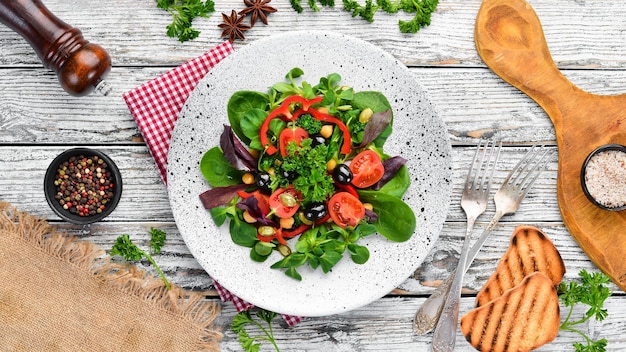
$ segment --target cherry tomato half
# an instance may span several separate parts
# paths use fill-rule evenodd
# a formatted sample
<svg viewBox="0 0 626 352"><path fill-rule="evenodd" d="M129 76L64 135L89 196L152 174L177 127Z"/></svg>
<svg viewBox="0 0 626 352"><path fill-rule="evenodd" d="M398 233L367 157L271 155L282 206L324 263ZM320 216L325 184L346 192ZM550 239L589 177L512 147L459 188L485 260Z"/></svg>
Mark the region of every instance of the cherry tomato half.
<svg viewBox="0 0 626 352"><path fill-rule="evenodd" d="M288 218L293 216L297 211L299 207L299 201L302 199L298 191L291 187L288 188L279 188L271 194L269 201L269 205L273 210L276 215L281 218Z"/></svg>
<svg viewBox="0 0 626 352"><path fill-rule="evenodd" d="M381 179L384 173L384 167L378 154L371 150L365 150L355 156L349 166L353 175L352 184L359 188L366 188L372 186Z"/></svg>
<svg viewBox="0 0 626 352"><path fill-rule="evenodd" d="M279 136L279 147L282 157L287 156L287 150L286 150L288 143L293 141L300 145L302 140L309 138L308 132L304 129L300 127L289 127L282 130Z"/></svg>
<svg viewBox="0 0 626 352"><path fill-rule="evenodd" d="M347 192L339 192L334 194L328 202L328 211L333 221L339 226L343 228L348 226L355 227L361 219L363 219L365 215L365 208L359 199L353 195Z"/></svg>

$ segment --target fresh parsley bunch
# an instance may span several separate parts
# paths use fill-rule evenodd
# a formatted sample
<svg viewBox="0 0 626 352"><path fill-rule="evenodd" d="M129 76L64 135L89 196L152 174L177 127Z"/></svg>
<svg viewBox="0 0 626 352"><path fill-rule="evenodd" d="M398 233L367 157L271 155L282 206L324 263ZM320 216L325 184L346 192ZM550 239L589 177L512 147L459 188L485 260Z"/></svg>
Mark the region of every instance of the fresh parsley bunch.
<svg viewBox="0 0 626 352"><path fill-rule="evenodd" d="M398 13L401 9L404 13L414 14L414 16L410 21L399 20L398 24L401 33L415 33L423 27L430 25L431 21L431 14L436 10L439 0L397 0L393 2L390 0L365 0L363 5L360 0L342 0L345 10L351 13L353 17L360 17L369 22L374 22L374 16L379 9L387 13L392 14ZM290 0L290 4L295 11L299 13L304 12L300 0ZM334 7L334 0L319 0L321 6ZM316 0L308 0L309 7L315 12L319 11Z"/></svg>
<svg viewBox="0 0 626 352"><path fill-rule="evenodd" d="M582 331L574 327L593 318L598 321L604 320L608 315L607 309L603 308L604 302L611 294L610 289L606 286L610 281L609 277L599 271L592 274L583 269L578 273L581 279L580 283L576 281L572 281L567 283L563 282L558 286L559 298L562 304L569 308L568 314L565 320L560 326L560 330L571 331L579 334L585 339L585 343L574 343L575 352L604 352L608 341L604 338L597 341L593 340ZM590 307L582 318L575 320L572 316L574 308L578 304L583 304Z"/></svg>
<svg viewBox="0 0 626 352"><path fill-rule="evenodd" d="M151 238L149 244L149 251L145 252L132 242L128 234L121 235L116 240L110 252L111 256L117 255L121 256L128 261L140 261L145 257L155 268L165 284L168 290L170 290L171 286L163 273L152 257L152 255L159 254L166 240L166 233L160 229L152 228L150 230Z"/></svg>
<svg viewBox="0 0 626 352"><path fill-rule="evenodd" d="M287 145L287 156L283 159L282 169L289 172L293 172L299 176L294 180L282 179L280 186L286 188L291 182L302 194L304 203L315 201L319 202L324 200L328 194L334 193L334 182L331 176L327 173L326 162L326 156L328 153L328 146L321 144L312 148L310 139L306 139L299 146L294 143Z"/></svg>
<svg viewBox="0 0 626 352"><path fill-rule="evenodd" d="M215 11L215 3L211 0L207 0L203 3L202 0L157 0L157 7L168 11L173 17L173 22L166 27L168 37L177 37L181 43L198 37L200 32L192 27L192 22L195 17L202 17L209 18L211 14Z"/></svg>

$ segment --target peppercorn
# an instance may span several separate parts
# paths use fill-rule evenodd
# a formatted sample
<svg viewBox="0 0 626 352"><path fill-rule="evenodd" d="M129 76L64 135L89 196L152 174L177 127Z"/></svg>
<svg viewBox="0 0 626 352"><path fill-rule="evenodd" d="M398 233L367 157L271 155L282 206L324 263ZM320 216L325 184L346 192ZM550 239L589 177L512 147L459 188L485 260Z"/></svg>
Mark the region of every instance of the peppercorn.
<svg viewBox="0 0 626 352"><path fill-rule="evenodd" d="M63 208L71 213L84 217L98 214L105 210L108 200L112 198L115 185L112 181L112 175L106 163L97 156L88 156L80 155L71 157L60 165L57 170L54 183L57 192L55 198Z"/></svg>

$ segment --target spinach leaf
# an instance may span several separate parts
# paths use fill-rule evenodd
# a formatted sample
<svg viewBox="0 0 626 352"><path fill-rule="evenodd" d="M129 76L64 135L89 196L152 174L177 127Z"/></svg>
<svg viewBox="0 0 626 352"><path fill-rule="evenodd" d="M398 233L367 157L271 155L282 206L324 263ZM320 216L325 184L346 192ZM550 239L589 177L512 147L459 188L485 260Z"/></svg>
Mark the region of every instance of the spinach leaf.
<svg viewBox="0 0 626 352"><path fill-rule="evenodd" d="M260 109L254 108L245 113L240 123L241 130L248 139L249 140L248 144L251 149L264 150L264 146L260 143L260 127L269 114L265 111ZM269 140L276 140L281 131L286 127L286 123L280 119L272 119L269 124L269 131L273 135Z"/></svg>
<svg viewBox="0 0 626 352"><path fill-rule="evenodd" d="M391 180L387 182L384 186L379 189L378 191L398 198L402 197L408 188L410 184L410 176L408 172L408 168L406 166L402 166Z"/></svg>
<svg viewBox="0 0 626 352"><path fill-rule="evenodd" d="M364 109L368 107L374 112L384 112L388 110L393 111L391 106L386 97L382 93L375 91L362 91L354 93L352 100L352 105L359 109Z"/></svg>
<svg viewBox="0 0 626 352"><path fill-rule="evenodd" d="M247 144L251 143L249 139L243 132L240 126L242 119L246 112L255 108L263 110L267 109L269 103L269 99L267 95L254 91L237 91L232 95L227 104L228 118L231 126L236 135L243 143Z"/></svg>
<svg viewBox="0 0 626 352"><path fill-rule="evenodd" d="M413 235L416 225L416 218L411 208L399 198L377 191L358 190L360 201L371 203L375 211L379 217L377 222L373 224L381 235L390 240L396 242L403 242L409 239Z"/></svg>
<svg viewBox="0 0 626 352"><path fill-rule="evenodd" d="M213 147L204 154L200 162L200 169L203 175L212 187L220 187L240 184L243 172L233 167L228 161L219 147Z"/></svg>
<svg viewBox="0 0 626 352"><path fill-rule="evenodd" d="M239 219L238 216L234 216L229 224L229 231L232 239L235 244L245 247L251 248L255 246L256 242L258 242L257 233L257 229L252 225L246 222Z"/></svg>
<svg viewBox="0 0 626 352"><path fill-rule="evenodd" d="M263 150L260 140L260 128L264 120L267 118L268 114L266 111L257 108L253 108L245 113L240 121L240 125L242 133L247 137L249 142L247 143L251 149Z"/></svg>

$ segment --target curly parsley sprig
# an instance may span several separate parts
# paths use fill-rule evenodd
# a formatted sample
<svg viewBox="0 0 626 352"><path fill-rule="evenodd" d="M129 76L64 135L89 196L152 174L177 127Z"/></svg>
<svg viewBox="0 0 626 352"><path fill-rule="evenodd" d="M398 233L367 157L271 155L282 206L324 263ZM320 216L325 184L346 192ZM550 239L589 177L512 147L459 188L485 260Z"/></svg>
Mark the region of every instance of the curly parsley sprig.
<svg viewBox="0 0 626 352"><path fill-rule="evenodd" d="M166 239L166 233L160 229L152 228L150 230L151 238L149 244L149 251L145 252L132 242L128 234L121 235L116 240L110 252L110 256L119 255L128 261L140 261L145 257L155 268L169 291L172 287L161 270L154 260L152 256L160 253Z"/></svg>
<svg viewBox="0 0 626 352"><path fill-rule="evenodd" d="M281 166L282 170L289 172L293 172L298 176L293 180L283 179L279 179L280 187L286 188L290 184L302 194L302 203L317 202L327 200L329 194L334 194L334 181L327 171L326 162L326 156L328 152L328 147L323 144L313 147L311 145L311 139L304 139L299 147L296 143L289 143L286 148L287 154Z"/></svg>
<svg viewBox="0 0 626 352"><path fill-rule="evenodd" d="M254 352L259 351L261 345L258 341L267 341L271 343L277 352L280 351L273 334L272 322L277 315L275 312L259 309L254 315L259 318L267 324L267 329L260 323L256 321L249 310L238 313L234 318L231 324L231 328L238 336L242 348L247 352ZM262 331L263 335L259 336L251 336L245 328L250 325L254 325Z"/></svg>
<svg viewBox="0 0 626 352"><path fill-rule="evenodd" d="M215 5L213 0L207 0L203 3L202 0L157 0L157 7L166 10L173 16L173 20L171 24L167 25L166 32L169 37L177 37L181 43L198 37L200 32L192 27L192 21L197 17L202 17L209 18L211 14L215 11Z"/></svg>
<svg viewBox="0 0 626 352"><path fill-rule="evenodd" d="M393 14L397 13L401 10L406 13L415 15L410 21L398 20L400 32L405 33L415 33L423 27L430 25L431 21L431 14L436 10L439 0L397 0L392 2L391 0L342 0L344 9L352 14L352 17L360 17L369 22L373 22L375 14L380 10L389 14ZM301 0L290 0L290 4L295 11L299 13L303 13L303 8L301 4ZM311 9L316 12L320 11L316 0L308 0L308 4ZM321 6L334 7L334 0L318 0Z"/></svg>
<svg viewBox="0 0 626 352"><path fill-rule="evenodd" d="M602 339L595 341L588 336L582 331L575 327L593 318L598 321L604 320L608 315L607 309L603 308L604 302L611 294L610 289L606 286L610 281L609 277L599 271L592 274L583 269L579 273L582 282L572 281L567 283L563 282L558 286L559 298L562 304L569 308L568 314L565 320L560 326L560 330L571 331L579 334L584 337L585 343L574 343L575 352L604 352L607 344L607 339ZM590 306L583 317L577 320L572 317L573 309L578 303Z"/></svg>

